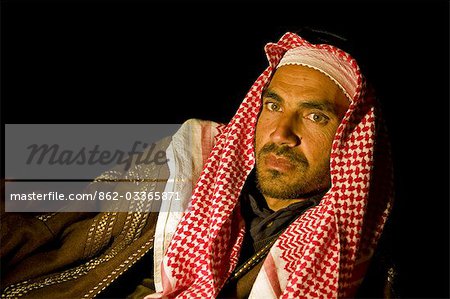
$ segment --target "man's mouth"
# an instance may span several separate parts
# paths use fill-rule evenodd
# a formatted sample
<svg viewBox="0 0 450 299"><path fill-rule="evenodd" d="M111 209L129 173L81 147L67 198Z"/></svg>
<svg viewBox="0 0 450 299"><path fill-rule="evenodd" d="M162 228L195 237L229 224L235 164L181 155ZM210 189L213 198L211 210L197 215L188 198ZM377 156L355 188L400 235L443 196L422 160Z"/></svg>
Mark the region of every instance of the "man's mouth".
<svg viewBox="0 0 450 299"><path fill-rule="evenodd" d="M278 156L272 153L268 153L264 158L265 165L269 168L281 172L286 172L291 170L295 168L295 164L291 162L288 158L282 156Z"/></svg>

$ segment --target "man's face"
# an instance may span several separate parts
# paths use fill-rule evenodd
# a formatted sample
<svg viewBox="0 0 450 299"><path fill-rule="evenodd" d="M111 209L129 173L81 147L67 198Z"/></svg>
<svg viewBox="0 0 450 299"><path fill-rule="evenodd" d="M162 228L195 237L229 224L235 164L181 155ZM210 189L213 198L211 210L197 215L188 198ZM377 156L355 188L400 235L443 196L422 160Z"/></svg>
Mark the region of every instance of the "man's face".
<svg viewBox="0 0 450 299"><path fill-rule="evenodd" d="M257 123L255 144L258 187L265 196L276 199L301 199L327 190L331 185L329 165L331 146L337 128L349 105L349 101L342 91L330 78L318 71L307 67L295 65L286 65L277 69L267 89L262 96L262 109Z"/></svg>

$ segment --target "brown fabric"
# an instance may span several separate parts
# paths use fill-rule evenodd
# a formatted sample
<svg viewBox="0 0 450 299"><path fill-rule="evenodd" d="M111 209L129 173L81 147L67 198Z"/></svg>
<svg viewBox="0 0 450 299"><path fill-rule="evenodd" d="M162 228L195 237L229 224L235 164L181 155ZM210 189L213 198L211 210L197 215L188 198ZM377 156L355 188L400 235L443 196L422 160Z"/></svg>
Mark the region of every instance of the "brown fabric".
<svg viewBox="0 0 450 299"><path fill-rule="evenodd" d="M151 278L146 278L136 287L135 291L126 297L128 299L141 299L147 295L151 294L155 292L154 287L154 280Z"/></svg>
<svg viewBox="0 0 450 299"><path fill-rule="evenodd" d="M264 263L264 259L262 261L253 267L253 268L237 281L236 288L236 298L247 298L253 286L254 281L255 281L260 269Z"/></svg>
<svg viewBox="0 0 450 299"><path fill-rule="evenodd" d="M245 274L236 281L230 282L225 285L219 294L217 298L235 298L240 299L248 297L258 274L265 260L263 259Z"/></svg>
<svg viewBox="0 0 450 299"><path fill-rule="evenodd" d="M48 220L44 222L31 215L17 213L11 214L7 213L1 218L2 244L1 248L2 270L2 286L12 284L27 279L36 277L47 274L64 266L72 263L80 259L84 250L85 234L79 233L90 227L94 215L87 213L72 213L56 214Z"/></svg>
<svg viewBox="0 0 450 299"><path fill-rule="evenodd" d="M153 247L153 240L158 214L141 212L103 212L99 213L58 213L46 216L42 215L38 216L27 213L1 213L1 241L2 277L1 281L2 297L9 298L21 297L26 298L90 298L94 297L131 266ZM102 177L111 180L113 172L116 179L142 177L158 178L158 181L143 182L136 185L136 191L146 189L163 192L170 173L167 165L153 165L151 169L143 167L133 167L126 173L117 171L105 173ZM92 184L89 189L119 191L124 187L119 182L105 183L100 181ZM157 143L157 150L165 150L170 142L170 137Z"/></svg>
<svg viewBox="0 0 450 299"><path fill-rule="evenodd" d="M89 218L89 213L66 213L66 215L57 215L45 222L38 219L33 215L23 213L4 213L1 218L1 235L2 245L0 251L0 256L2 260L2 273L7 274L11 269L18 268L22 261L32 253L36 251L47 243L54 241L56 236L60 234L64 227L71 226L74 222L81 221L85 218ZM17 281L9 274L7 282L4 277L1 283L11 283ZM34 276L31 272L35 269L30 269L26 276ZM46 271L42 268L35 271Z"/></svg>

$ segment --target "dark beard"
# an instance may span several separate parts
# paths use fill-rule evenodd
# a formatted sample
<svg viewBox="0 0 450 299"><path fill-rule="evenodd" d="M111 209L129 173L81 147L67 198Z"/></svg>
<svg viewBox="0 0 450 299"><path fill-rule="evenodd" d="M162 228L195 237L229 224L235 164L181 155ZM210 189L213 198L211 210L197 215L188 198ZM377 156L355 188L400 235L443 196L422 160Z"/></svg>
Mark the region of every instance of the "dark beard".
<svg viewBox="0 0 450 299"><path fill-rule="evenodd" d="M257 187L264 196L282 200L287 200L301 198L308 198L318 194L322 194L328 190L331 184L329 171L327 165L324 165L318 173L315 173L312 177L302 178L308 168L309 164L305 157L286 146L278 146L272 143L266 145L257 153L256 174L256 181ZM285 158L294 165L298 172L299 176L288 181L285 175L276 170L267 170L263 172L258 166L260 162L269 152Z"/></svg>

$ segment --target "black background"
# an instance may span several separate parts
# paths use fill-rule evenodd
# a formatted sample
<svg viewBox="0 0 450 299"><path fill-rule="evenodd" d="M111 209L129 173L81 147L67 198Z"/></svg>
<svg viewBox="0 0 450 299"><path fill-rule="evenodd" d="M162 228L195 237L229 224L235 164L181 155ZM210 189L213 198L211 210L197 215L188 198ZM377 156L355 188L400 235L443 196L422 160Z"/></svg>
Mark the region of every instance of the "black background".
<svg viewBox="0 0 450 299"><path fill-rule="evenodd" d="M382 103L392 142L395 167L396 203L393 215L393 234L394 256L398 263L400 287L404 297L449 297L449 195L448 191L449 141L448 49L449 2L358 2L216 1L204 2L182 1L147 2L129 1L54 1L2 1L2 123L179 123L193 117L225 122L230 119L250 86L267 65L262 47L268 42L278 40L284 32L296 30L306 25L330 30L347 36L358 45L355 55L360 60Z"/></svg>

